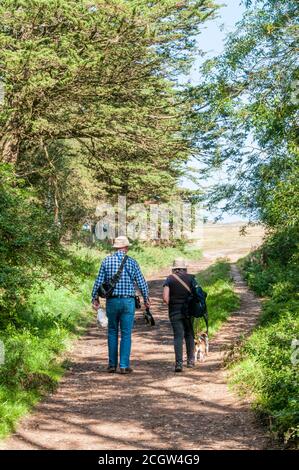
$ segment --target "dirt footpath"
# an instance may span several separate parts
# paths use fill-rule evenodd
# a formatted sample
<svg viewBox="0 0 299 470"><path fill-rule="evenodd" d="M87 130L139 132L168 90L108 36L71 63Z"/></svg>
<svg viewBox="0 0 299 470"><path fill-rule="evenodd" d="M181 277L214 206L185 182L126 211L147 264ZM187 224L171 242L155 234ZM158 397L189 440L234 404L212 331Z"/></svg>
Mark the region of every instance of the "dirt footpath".
<svg viewBox="0 0 299 470"><path fill-rule="evenodd" d="M248 332L253 326L260 312L260 302L246 287L240 277L237 268L233 266L233 273L236 283L236 290L241 296L241 306L213 339L208 360L193 370L185 369L184 374L173 374L174 356L172 342L172 334L165 307L161 304L162 280L169 272L165 270L153 278L150 283L153 312L157 321L156 328L149 328L144 324L141 313L137 313L133 340L132 363L134 373L126 376L106 373L107 351L105 332L93 324L86 335L75 343L71 359L72 365L62 380L56 393L39 404L31 415L22 420L16 433L4 442L1 447L7 449L205 449L264 449L270 447L265 431L256 420L247 403L243 402L227 389L226 372L222 369L223 349L235 342L241 334ZM207 267L213 261L214 255L192 264L191 273Z"/></svg>

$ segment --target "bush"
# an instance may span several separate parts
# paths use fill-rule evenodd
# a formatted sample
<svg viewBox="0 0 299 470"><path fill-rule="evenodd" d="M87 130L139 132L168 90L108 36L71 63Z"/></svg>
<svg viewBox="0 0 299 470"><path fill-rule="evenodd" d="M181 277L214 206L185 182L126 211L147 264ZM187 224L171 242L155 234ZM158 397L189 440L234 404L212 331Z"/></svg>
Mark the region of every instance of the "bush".
<svg viewBox="0 0 299 470"><path fill-rule="evenodd" d="M261 415L266 418L274 434L279 437L284 437L285 442L296 440L299 436L299 403L298 396L299 376L298 365L292 363L292 341L299 338L299 301L298 290L299 276L297 259L296 237L287 232L285 243L282 244L282 234L273 235L260 250L243 260L241 264L249 284L257 293L268 296L263 305L263 310L259 325L243 347L241 360L232 366L232 382L241 392L252 396L255 408ZM288 251L281 254L281 244ZM267 253L266 260L262 253ZM284 264L287 259L289 264Z"/></svg>
<svg viewBox="0 0 299 470"><path fill-rule="evenodd" d="M56 252L60 252L57 231L50 216L40 205L36 199L34 192L24 188L21 181L17 182L9 165L0 164L0 263L1 267L0 280L0 327L5 327L5 325L13 321L18 323L16 305L24 304L29 296L32 284L37 280L38 274L37 267L54 261Z"/></svg>
<svg viewBox="0 0 299 470"><path fill-rule="evenodd" d="M5 347L5 364L0 367L0 436L4 436L13 429L16 421L34 405L42 395L54 390L63 372L61 364L61 354L69 345L75 334L81 333L92 317L90 306L90 295L92 284L92 276L95 276L97 269L97 260L93 258L83 249L73 249L69 251L69 259L61 259L61 267L64 266L66 277L61 282L65 286L60 286L44 271L39 273L39 279L45 277L45 281L33 285L27 296L27 300L17 311L18 322L13 321L0 331L0 338L3 342Z"/></svg>

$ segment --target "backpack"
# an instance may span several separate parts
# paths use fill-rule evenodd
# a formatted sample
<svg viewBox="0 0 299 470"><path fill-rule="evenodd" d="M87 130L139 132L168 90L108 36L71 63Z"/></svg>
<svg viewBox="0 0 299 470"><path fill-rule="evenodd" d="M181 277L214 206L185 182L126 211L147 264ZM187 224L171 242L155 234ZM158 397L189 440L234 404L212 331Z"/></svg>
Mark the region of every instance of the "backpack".
<svg viewBox="0 0 299 470"><path fill-rule="evenodd" d="M191 289L180 277L173 273L172 276L178 281L182 284L189 293L189 295L186 300L182 307L182 311L186 317L191 318L189 317L199 318L203 317L206 324L207 332L208 334L208 314L206 300L208 295L198 284L194 276L192 280Z"/></svg>

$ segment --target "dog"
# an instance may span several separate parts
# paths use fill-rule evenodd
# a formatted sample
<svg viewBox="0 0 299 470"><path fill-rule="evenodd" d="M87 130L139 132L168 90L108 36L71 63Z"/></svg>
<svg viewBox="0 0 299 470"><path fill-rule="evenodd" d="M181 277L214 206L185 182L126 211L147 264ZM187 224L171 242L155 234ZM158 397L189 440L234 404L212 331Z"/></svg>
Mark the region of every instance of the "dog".
<svg viewBox="0 0 299 470"><path fill-rule="evenodd" d="M209 351L209 343L208 334L206 333L199 333L195 339L195 361L199 360L199 362L204 362L207 355L208 355Z"/></svg>

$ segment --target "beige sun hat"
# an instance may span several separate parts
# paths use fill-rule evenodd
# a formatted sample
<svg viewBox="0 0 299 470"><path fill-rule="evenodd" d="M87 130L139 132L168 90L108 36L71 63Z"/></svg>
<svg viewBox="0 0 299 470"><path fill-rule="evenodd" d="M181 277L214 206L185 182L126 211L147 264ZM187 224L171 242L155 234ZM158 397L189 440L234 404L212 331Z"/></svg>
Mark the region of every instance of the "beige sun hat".
<svg viewBox="0 0 299 470"><path fill-rule="evenodd" d="M173 264L172 269L187 269L187 264L185 260L181 258L178 258L174 260Z"/></svg>
<svg viewBox="0 0 299 470"><path fill-rule="evenodd" d="M125 236L120 236L116 238L113 245L113 248L122 248L130 246L130 243L127 237Z"/></svg>

